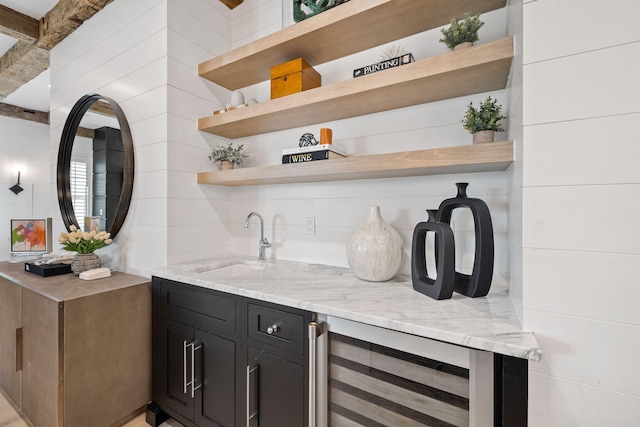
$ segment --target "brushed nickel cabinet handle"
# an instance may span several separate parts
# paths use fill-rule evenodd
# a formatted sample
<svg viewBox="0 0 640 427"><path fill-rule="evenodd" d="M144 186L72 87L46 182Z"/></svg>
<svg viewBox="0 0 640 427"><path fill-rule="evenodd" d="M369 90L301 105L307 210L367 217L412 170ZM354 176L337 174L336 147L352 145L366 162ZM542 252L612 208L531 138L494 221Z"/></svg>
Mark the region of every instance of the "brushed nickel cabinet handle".
<svg viewBox="0 0 640 427"><path fill-rule="evenodd" d="M183 343L183 393L186 394L187 392L187 385L188 387L187 380L187 349L188 345L186 340L184 340Z"/></svg>
<svg viewBox="0 0 640 427"><path fill-rule="evenodd" d="M273 325L267 328L267 332L270 336L271 335L279 330L279 328L277 324L273 324Z"/></svg>
<svg viewBox="0 0 640 427"><path fill-rule="evenodd" d="M195 377L195 351L202 349L202 345L195 346L195 343L191 343L186 346L191 346L191 381L187 384L191 386L191 398L195 398L195 390L199 389L202 385L202 383L195 387L196 378Z"/></svg>
<svg viewBox="0 0 640 427"><path fill-rule="evenodd" d="M250 401L251 393L251 383L250 381L251 375L257 372L259 366L257 365L253 368L249 365L247 365L246 370L246 427L250 427L251 421L257 416L258 412L257 401L256 404L256 411L251 414L251 399Z"/></svg>
<svg viewBox="0 0 640 427"><path fill-rule="evenodd" d="M18 372L22 370L22 328L17 328L16 331L16 372Z"/></svg>

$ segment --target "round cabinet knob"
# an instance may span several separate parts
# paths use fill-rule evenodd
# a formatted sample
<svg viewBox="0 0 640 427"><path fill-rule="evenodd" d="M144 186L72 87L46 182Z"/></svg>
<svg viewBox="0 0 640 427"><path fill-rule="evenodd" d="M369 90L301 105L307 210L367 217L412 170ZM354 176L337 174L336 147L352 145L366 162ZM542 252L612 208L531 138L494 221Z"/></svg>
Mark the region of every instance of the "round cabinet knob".
<svg viewBox="0 0 640 427"><path fill-rule="evenodd" d="M270 336L271 335L276 332L277 332L279 328L278 327L276 324L273 325L267 328L267 332Z"/></svg>

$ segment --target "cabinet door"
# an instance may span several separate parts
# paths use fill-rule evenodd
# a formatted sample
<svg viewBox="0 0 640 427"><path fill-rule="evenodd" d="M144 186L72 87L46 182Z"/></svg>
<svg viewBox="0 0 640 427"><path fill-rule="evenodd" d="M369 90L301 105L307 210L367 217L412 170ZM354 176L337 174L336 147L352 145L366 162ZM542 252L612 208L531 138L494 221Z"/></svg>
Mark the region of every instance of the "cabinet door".
<svg viewBox="0 0 640 427"><path fill-rule="evenodd" d="M20 405L20 372L17 368L19 353L17 346L17 331L21 326L21 291L21 287L3 278L0 278L0 386L19 407Z"/></svg>
<svg viewBox="0 0 640 427"><path fill-rule="evenodd" d="M196 348L201 347L196 352L196 365L202 367L196 375L196 387L200 386L196 393L195 423L199 426L206 427L233 427L235 423L236 399L236 389L235 385L236 375L236 342L217 335L196 330L195 335Z"/></svg>
<svg viewBox="0 0 640 427"><path fill-rule="evenodd" d="M60 346L61 324L64 317L63 304L23 287L22 292L22 352L23 358L21 380L21 410L34 426L43 427L62 425L61 397L59 393L63 384L62 378L59 374L59 362L62 356Z"/></svg>
<svg viewBox="0 0 640 427"><path fill-rule="evenodd" d="M251 370L257 368L251 376L251 380L248 384L250 389L247 393L250 397L249 412L253 413L257 409L256 416L250 421L250 426L269 427L301 427L306 425L306 408L308 400L308 391L305 386L305 368L301 365L255 348L247 347L248 365Z"/></svg>
<svg viewBox="0 0 640 427"><path fill-rule="evenodd" d="M194 339L194 329L183 324L166 318L160 317L154 325L154 352L153 356L154 374L153 398L161 407L170 409L189 420L193 421L195 403L191 396L190 387L185 391L185 383L190 379L191 369L190 349L186 348L187 344L192 343Z"/></svg>

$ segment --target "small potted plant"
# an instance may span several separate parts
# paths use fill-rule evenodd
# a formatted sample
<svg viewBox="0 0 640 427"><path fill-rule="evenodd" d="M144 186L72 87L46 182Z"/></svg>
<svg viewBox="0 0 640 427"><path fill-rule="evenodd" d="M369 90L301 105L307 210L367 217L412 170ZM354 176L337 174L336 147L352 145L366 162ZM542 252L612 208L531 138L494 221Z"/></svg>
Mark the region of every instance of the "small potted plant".
<svg viewBox="0 0 640 427"><path fill-rule="evenodd" d="M471 16L466 12L462 20L452 19L451 24L447 29L444 28L440 30L444 37L438 41L445 43L444 44L451 50L458 50L467 47L471 47L475 42L479 40L478 35L478 30L485 24L479 18L480 15Z"/></svg>
<svg viewBox="0 0 640 427"><path fill-rule="evenodd" d="M243 145L233 146L233 142L226 146L220 145L209 154L209 159L213 162L219 165L222 170L226 170L233 169L234 166L241 166L248 157L247 155L243 153Z"/></svg>
<svg viewBox="0 0 640 427"><path fill-rule="evenodd" d="M476 144L480 143L493 142L494 138L494 132L504 132L504 127L499 122L505 118L501 113L502 106L498 104L496 99L489 97L481 103L478 109L473 106L473 102L469 103L467 111L462 121L464 129L473 134L473 143Z"/></svg>

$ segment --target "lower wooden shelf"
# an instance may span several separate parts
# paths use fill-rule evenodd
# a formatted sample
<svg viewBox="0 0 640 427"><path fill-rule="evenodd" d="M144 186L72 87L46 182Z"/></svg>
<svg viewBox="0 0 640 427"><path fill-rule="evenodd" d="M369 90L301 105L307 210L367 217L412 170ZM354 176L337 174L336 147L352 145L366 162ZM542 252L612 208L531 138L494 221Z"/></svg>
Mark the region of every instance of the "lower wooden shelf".
<svg viewBox="0 0 640 427"><path fill-rule="evenodd" d="M414 176L442 174L505 171L513 161L513 145L511 141L490 143L372 155L306 163L243 168L223 171L198 172L198 184L208 184L226 186L240 186L272 184L314 182Z"/></svg>

